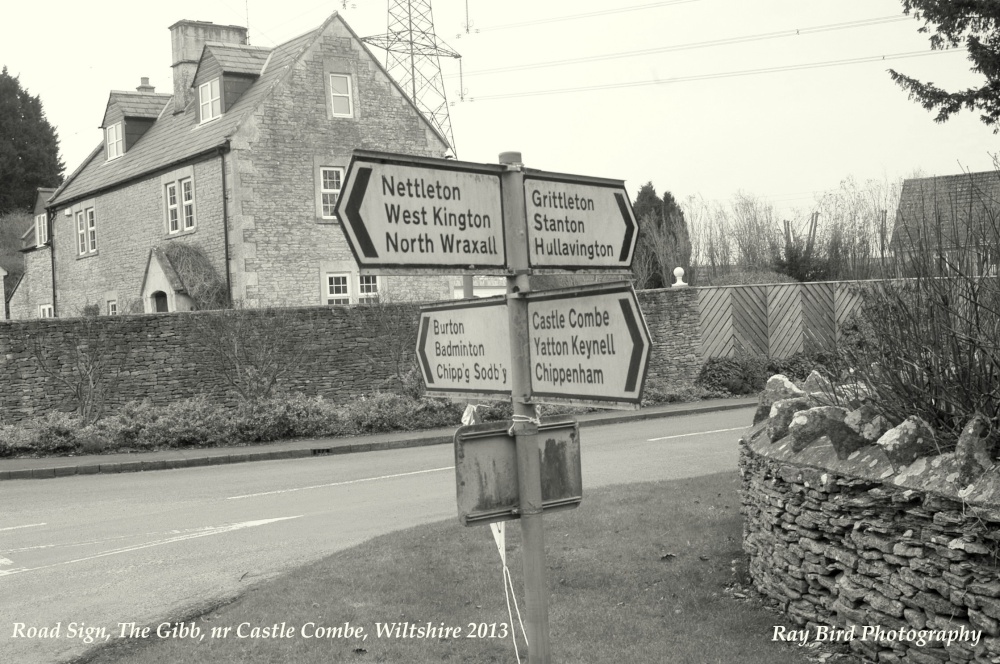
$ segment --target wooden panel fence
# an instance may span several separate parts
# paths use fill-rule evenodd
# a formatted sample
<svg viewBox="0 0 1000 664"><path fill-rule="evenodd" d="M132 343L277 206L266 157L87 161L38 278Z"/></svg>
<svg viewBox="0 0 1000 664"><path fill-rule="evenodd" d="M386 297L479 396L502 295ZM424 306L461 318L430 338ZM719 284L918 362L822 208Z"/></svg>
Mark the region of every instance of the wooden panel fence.
<svg viewBox="0 0 1000 664"><path fill-rule="evenodd" d="M732 355L735 350L734 346L735 340L733 332L732 289L700 289L698 299L700 319L701 345L700 344L702 358L715 357L727 357Z"/></svg>
<svg viewBox="0 0 1000 664"><path fill-rule="evenodd" d="M765 286L755 285L732 289L731 294L734 303L733 312L734 331L737 344L745 351L754 354L766 354L768 350L767 305L767 291Z"/></svg>
<svg viewBox="0 0 1000 664"><path fill-rule="evenodd" d="M860 305L860 298L856 286L858 282L816 282L802 283L697 288L699 304L702 358L733 356L740 352L784 358L803 351L834 347L840 340L842 330Z"/></svg>
<svg viewBox="0 0 1000 664"><path fill-rule="evenodd" d="M835 291L837 286L833 283L813 283L801 286L801 292L803 323L802 327L803 337L803 349L812 352L822 349L835 348L837 337L835 306ZM787 354L793 354L795 350Z"/></svg>
<svg viewBox="0 0 1000 664"><path fill-rule="evenodd" d="M803 348L803 314L800 284L777 284L768 289L768 305L767 316L769 340L768 348L770 357L784 358Z"/></svg>

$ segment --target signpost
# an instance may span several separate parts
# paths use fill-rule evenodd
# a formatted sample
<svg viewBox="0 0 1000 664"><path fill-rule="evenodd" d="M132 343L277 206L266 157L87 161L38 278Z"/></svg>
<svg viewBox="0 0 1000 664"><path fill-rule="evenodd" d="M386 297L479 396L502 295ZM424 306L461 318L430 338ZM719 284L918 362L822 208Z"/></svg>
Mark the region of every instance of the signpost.
<svg viewBox="0 0 1000 664"><path fill-rule="evenodd" d="M639 233L623 181L525 170L519 153L503 153L497 166L365 151L354 151L336 211L362 273L506 274L507 296L422 306L416 352L428 393L458 396L511 397L513 417L498 430L493 424L461 428L456 436L456 473L460 519L467 525L511 518L520 518L530 664L549 664L548 587L544 553L543 508L575 507L582 498L578 428L575 423L542 423L534 403L552 401L636 409L641 399L650 353L650 338L633 290L627 282L533 292L529 276L535 272L628 272Z"/></svg>
<svg viewBox="0 0 1000 664"><path fill-rule="evenodd" d="M503 169L498 166L355 150L337 203L336 212L359 266L365 271L410 273L417 267L451 274L460 273L478 274L502 273L506 265L500 174Z"/></svg>
<svg viewBox="0 0 1000 664"><path fill-rule="evenodd" d="M527 171L524 178L524 189L530 266L534 268L551 268L606 272L610 269L629 270L638 236L638 227L622 181L531 171Z"/></svg>

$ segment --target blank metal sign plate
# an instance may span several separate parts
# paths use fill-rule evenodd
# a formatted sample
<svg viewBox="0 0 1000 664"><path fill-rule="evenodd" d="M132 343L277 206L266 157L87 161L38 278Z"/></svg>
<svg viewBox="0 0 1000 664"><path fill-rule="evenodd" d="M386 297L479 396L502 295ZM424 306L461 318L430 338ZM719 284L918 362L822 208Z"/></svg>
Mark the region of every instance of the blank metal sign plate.
<svg viewBox="0 0 1000 664"><path fill-rule="evenodd" d="M455 436L455 451L458 512L460 521L466 526L519 518L518 476L515 438L507 434L512 422L478 424L459 428ZM582 501L582 477L580 455L579 427L576 421L543 421L537 434L533 435L541 464L543 511L576 507Z"/></svg>

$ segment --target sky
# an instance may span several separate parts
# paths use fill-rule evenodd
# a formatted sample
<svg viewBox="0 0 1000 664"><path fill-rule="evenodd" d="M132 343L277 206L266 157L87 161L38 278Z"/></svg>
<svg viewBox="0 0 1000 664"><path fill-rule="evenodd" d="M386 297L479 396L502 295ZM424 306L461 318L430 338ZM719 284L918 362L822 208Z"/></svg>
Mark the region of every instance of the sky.
<svg viewBox="0 0 1000 664"><path fill-rule="evenodd" d="M933 52L918 20L903 15L900 0L625 0L621 3L574 0L527 1L437 0L432 3L437 38L463 57L440 60L459 160L495 164L501 151L519 151L527 167L623 180L632 197L646 181L682 201L691 197L726 203L739 191L767 200L785 217L808 216L817 197L849 178L880 181L993 169L999 138L970 111L939 124L888 77L889 67L950 89L977 85L980 77L970 72L965 50ZM248 26L251 45L274 46L316 28L335 10L363 37L386 32L388 3L384 0L282 0L173 0L169 3L48 1L24 2L5 8L0 27L0 61L31 95L38 95L59 137L67 175L102 141L100 126L110 90L132 90L147 76L159 92L172 92L169 26L182 18Z"/></svg>

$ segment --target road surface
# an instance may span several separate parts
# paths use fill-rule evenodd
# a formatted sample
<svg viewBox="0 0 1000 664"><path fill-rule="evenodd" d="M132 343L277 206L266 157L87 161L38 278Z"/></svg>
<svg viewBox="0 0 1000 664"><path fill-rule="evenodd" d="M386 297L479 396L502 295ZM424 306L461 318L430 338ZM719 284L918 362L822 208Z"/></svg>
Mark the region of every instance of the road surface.
<svg viewBox="0 0 1000 664"><path fill-rule="evenodd" d="M457 516L452 446L440 445L380 452L150 472L0 482L0 662L35 664L71 661L99 642L120 636L122 622L144 626L177 618L240 593L250 584L384 533ZM583 428L580 433L584 491L606 485L699 476L736 468L738 435L751 421L753 409L738 410Z"/></svg>

